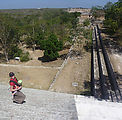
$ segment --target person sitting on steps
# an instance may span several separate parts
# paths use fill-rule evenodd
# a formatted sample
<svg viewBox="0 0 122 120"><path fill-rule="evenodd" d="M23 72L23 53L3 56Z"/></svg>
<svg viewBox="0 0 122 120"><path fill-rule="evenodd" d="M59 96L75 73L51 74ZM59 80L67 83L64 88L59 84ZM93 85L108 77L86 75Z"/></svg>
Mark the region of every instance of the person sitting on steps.
<svg viewBox="0 0 122 120"><path fill-rule="evenodd" d="M24 103L26 101L24 101L26 96L20 91L22 88L22 87L18 82L17 78L16 78L14 73L12 72L9 73L10 81L9 80L10 88L11 93L12 91L13 98L13 102L20 104Z"/></svg>

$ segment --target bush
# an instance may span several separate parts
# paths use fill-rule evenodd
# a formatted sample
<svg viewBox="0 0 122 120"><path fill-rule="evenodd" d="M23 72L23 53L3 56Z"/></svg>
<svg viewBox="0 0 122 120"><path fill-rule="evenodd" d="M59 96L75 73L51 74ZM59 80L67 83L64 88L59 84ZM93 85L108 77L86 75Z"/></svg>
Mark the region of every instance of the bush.
<svg viewBox="0 0 122 120"><path fill-rule="evenodd" d="M29 53L27 51L26 53L22 53L20 57L20 60L21 62L25 62L29 61Z"/></svg>
<svg viewBox="0 0 122 120"><path fill-rule="evenodd" d="M87 39L92 39L92 30L83 30L83 36Z"/></svg>
<svg viewBox="0 0 122 120"><path fill-rule="evenodd" d="M8 53L9 57L9 59L14 59L16 57L20 57L20 61L23 62L29 61L29 53L27 52L25 53L24 54L22 50L17 47L19 46L12 45L11 46Z"/></svg>
<svg viewBox="0 0 122 120"><path fill-rule="evenodd" d="M87 26L91 24L90 23L89 19L87 19L83 22L83 26Z"/></svg>
<svg viewBox="0 0 122 120"><path fill-rule="evenodd" d="M86 51L89 51L91 49L92 39L92 30L84 30L83 32L84 36L87 40L85 42L85 46L84 47Z"/></svg>
<svg viewBox="0 0 122 120"><path fill-rule="evenodd" d="M22 50L17 47L19 46L13 45L12 44L9 50L8 55L10 59L14 59L16 57L20 57L22 53Z"/></svg>
<svg viewBox="0 0 122 120"><path fill-rule="evenodd" d="M104 27L108 28L107 29L107 32L110 34L114 34L118 28L117 21L111 20L113 19L107 19L109 20L105 20L104 23Z"/></svg>
<svg viewBox="0 0 122 120"><path fill-rule="evenodd" d="M90 39L89 41L85 41L85 45L84 48L87 52L90 51L92 43L92 41Z"/></svg>

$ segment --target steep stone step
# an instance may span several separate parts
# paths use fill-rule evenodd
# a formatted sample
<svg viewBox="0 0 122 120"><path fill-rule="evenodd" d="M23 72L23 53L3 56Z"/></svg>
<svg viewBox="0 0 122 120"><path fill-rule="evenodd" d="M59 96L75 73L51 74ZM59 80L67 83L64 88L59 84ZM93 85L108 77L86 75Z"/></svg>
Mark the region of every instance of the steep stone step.
<svg viewBox="0 0 122 120"><path fill-rule="evenodd" d="M40 90L28 88L23 88L22 91L26 96L26 103L22 104L17 104L13 103L11 99L12 99L11 93L8 90L8 86L0 83L0 92L1 90L0 99L0 120L99 120L120 120L122 117L121 110L122 112L122 104L120 103L116 103L104 101L99 101L96 99L92 97L81 96L79 95L75 95L63 93L50 92L48 91Z"/></svg>
<svg viewBox="0 0 122 120"><path fill-rule="evenodd" d="M0 120L6 119L19 120L69 120L77 120L77 114L75 105L74 96L69 94L51 92L47 91L33 89L23 88L22 90L23 92L26 96L26 103L22 104L23 105L13 103L11 99L12 98L11 93L7 90L8 86L2 85L0 85L0 92L1 90L0 99Z"/></svg>

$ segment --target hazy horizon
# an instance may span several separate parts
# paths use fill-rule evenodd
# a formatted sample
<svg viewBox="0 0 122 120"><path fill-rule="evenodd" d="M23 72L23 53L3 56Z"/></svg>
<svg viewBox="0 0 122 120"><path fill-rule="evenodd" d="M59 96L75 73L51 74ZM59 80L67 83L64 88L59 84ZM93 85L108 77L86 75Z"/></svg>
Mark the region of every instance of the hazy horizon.
<svg viewBox="0 0 122 120"><path fill-rule="evenodd" d="M25 0L27 1L23 0L6 0L2 1L0 0L0 9L27 9L31 8L29 9L38 8L79 8L77 7L86 8L90 8L97 5L102 6L103 6L108 2L114 2L112 3L119 1L117 0L59 0L61 1L57 0Z"/></svg>

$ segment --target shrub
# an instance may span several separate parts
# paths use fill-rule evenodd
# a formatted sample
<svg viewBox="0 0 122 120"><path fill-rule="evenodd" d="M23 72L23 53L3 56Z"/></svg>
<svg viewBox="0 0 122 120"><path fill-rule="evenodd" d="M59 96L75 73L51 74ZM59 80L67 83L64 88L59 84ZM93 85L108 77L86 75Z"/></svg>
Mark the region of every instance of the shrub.
<svg viewBox="0 0 122 120"><path fill-rule="evenodd" d="M20 57L20 60L21 62L25 62L29 61L29 53L27 51L26 53L22 53Z"/></svg>
<svg viewBox="0 0 122 120"><path fill-rule="evenodd" d="M108 28L107 29L107 32L111 34L114 34L118 28L117 21L111 20L113 19L107 19L109 20L105 20L104 23L104 27Z"/></svg>
<svg viewBox="0 0 122 120"><path fill-rule="evenodd" d="M83 32L84 36L87 40L85 42L85 46L84 47L86 51L89 51L91 49L92 39L92 30L84 30Z"/></svg>
<svg viewBox="0 0 122 120"><path fill-rule="evenodd" d="M83 36L87 39L92 39L92 30L83 30Z"/></svg>
<svg viewBox="0 0 122 120"><path fill-rule="evenodd" d="M8 53L9 58L12 59L16 57L20 57L22 53L22 50L18 48L19 47L15 45L11 45L11 46Z"/></svg>
<svg viewBox="0 0 122 120"><path fill-rule="evenodd" d="M89 19L87 19L83 22L83 26L87 26L91 24L90 23Z"/></svg>
<svg viewBox="0 0 122 120"><path fill-rule="evenodd" d="M85 45L84 48L87 52L90 51L92 43L92 41L90 39L89 41L85 41Z"/></svg>

